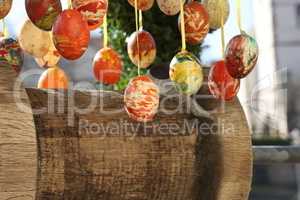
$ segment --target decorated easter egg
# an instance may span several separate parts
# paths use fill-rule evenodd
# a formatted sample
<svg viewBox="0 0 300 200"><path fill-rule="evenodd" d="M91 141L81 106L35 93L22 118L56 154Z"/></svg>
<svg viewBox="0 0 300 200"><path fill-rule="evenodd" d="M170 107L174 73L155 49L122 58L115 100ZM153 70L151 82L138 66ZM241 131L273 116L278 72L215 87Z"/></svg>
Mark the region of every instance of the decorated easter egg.
<svg viewBox="0 0 300 200"><path fill-rule="evenodd" d="M23 64L23 53L18 41L12 38L6 38L2 37L4 38L0 38L0 66L11 66L18 74L21 70L21 68Z"/></svg>
<svg viewBox="0 0 300 200"><path fill-rule="evenodd" d="M139 122L147 122L152 121L155 115L158 111L159 103L159 89L151 79L147 76L139 76L134 78L133 78L128 85L125 91L124 96L125 108L130 118L131 118Z"/></svg>
<svg viewBox="0 0 300 200"><path fill-rule="evenodd" d="M103 48L99 51L98 51L94 58L93 65L94 77L100 82L104 84L113 84L117 83L120 79L123 64L122 60L120 56L116 51L111 48Z"/></svg>
<svg viewBox="0 0 300 200"><path fill-rule="evenodd" d="M56 65L55 67L49 68L45 71L42 74L38 82L38 88L43 89L67 89L68 87L68 78L64 71L58 67Z"/></svg>
<svg viewBox="0 0 300 200"><path fill-rule="evenodd" d="M231 77L227 70L226 65L224 60L216 62L211 68L210 71L208 78L208 83L209 89L212 95L218 99L228 101L233 99L237 94L239 90L240 86L240 80L235 78Z"/></svg>
<svg viewBox="0 0 300 200"><path fill-rule="evenodd" d="M0 0L0 19L3 19L6 15L7 17L7 15L11 9L12 4L12 0Z"/></svg>
<svg viewBox="0 0 300 200"><path fill-rule="evenodd" d="M201 43L209 32L209 18L208 13L205 8L202 4L196 1L192 1L192 2L185 4L184 9L185 30L186 34L186 40L189 44L194 45ZM181 25L180 16L179 19L179 29L181 29Z"/></svg>
<svg viewBox="0 0 300 200"><path fill-rule="evenodd" d="M180 1L176 0L157 0L157 3L160 9L164 14L168 15L172 16L170 15L175 15L179 13L180 11ZM185 0L183 0L183 3L185 3Z"/></svg>
<svg viewBox="0 0 300 200"><path fill-rule="evenodd" d="M42 57L47 54L49 48L51 43L52 43L51 38L48 32L43 31L32 24L31 20L26 20L21 30L19 36L19 42L22 49L29 54L33 56L38 58Z"/></svg>
<svg viewBox="0 0 300 200"><path fill-rule="evenodd" d="M35 60L40 67L47 68L54 66L58 63L61 57L58 51L55 47L53 42L52 41L48 50L47 54L40 58L35 58ZM50 36L52 39L52 34L50 31Z"/></svg>
<svg viewBox="0 0 300 200"><path fill-rule="evenodd" d="M150 9L153 5L154 4L154 0L137 0L137 8L140 10L145 11ZM128 0L128 2L129 2L131 6L135 7L135 0Z"/></svg>
<svg viewBox="0 0 300 200"><path fill-rule="evenodd" d="M107 12L108 6L108 0L72 0L72 2L73 8L77 9L85 18L86 19L90 30L93 30L99 27L103 22L104 17Z"/></svg>
<svg viewBox="0 0 300 200"><path fill-rule="evenodd" d="M27 14L30 20L39 28L46 31L50 31L57 17L62 11L62 6L60 0L25 0L25 6Z"/></svg>
<svg viewBox="0 0 300 200"><path fill-rule="evenodd" d="M237 78L243 78L249 74L254 68L257 62L258 58L259 50L258 45L255 39L245 33L241 33L243 34L238 35L231 39L226 48L226 65L229 73L232 77Z"/></svg>
<svg viewBox="0 0 300 200"><path fill-rule="evenodd" d="M140 67L142 68L146 68L150 66L154 61L156 57L156 45L155 41L149 32L143 30L136 32L132 33L128 41L127 48L128 54L132 62L137 66L138 66L138 62L140 62Z"/></svg>
<svg viewBox="0 0 300 200"><path fill-rule="evenodd" d="M170 64L170 70L169 72L170 78L174 83L177 90L182 93L187 95L191 95L197 93L201 87L203 82L203 74L202 67L198 59L192 54L186 51L185 52L181 52L176 55L172 60Z"/></svg>
<svg viewBox="0 0 300 200"><path fill-rule="evenodd" d="M229 16L229 12L230 8L228 0L204 0L203 3L209 15L209 25L211 29L215 30L221 28L221 26L225 24Z"/></svg>
<svg viewBox="0 0 300 200"><path fill-rule="evenodd" d="M80 58L84 53L87 50L90 39L90 34L87 22L84 18L80 12L74 9L69 9L63 11L57 18L56 22L54 23L52 31L53 31L53 40L56 48L61 56L65 58L70 60L74 60Z"/></svg>

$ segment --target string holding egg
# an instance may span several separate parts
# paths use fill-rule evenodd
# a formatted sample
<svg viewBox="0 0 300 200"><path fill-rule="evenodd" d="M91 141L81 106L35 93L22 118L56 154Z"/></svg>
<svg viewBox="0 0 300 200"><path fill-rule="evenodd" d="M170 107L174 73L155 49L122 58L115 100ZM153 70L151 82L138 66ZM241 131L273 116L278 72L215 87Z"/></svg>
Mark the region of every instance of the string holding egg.
<svg viewBox="0 0 300 200"><path fill-rule="evenodd" d="M2 19L7 16L11 9L13 1L11 0L1 0L0 3L0 19Z"/></svg>
<svg viewBox="0 0 300 200"><path fill-rule="evenodd" d="M69 80L67 76L64 71L57 66L54 67L50 68L49 68L45 71L42 74L38 82L38 88L41 89L68 89L69 81Z"/></svg>
<svg viewBox="0 0 300 200"><path fill-rule="evenodd" d="M220 28L225 25L229 17L230 12L230 8L229 1L227 0L204 0L203 3L208 13L209 17L209 23L210 29L215 30Z"/></svg>
<svg viewBox="0 0 300 200"><path fill-rule="evenodd" d="M154 4L154 0L137 0L137 6L138 10L146 11L150 9L153 5ZM128 0L128 1L131 6L135 7L135 0Z"/></svg>

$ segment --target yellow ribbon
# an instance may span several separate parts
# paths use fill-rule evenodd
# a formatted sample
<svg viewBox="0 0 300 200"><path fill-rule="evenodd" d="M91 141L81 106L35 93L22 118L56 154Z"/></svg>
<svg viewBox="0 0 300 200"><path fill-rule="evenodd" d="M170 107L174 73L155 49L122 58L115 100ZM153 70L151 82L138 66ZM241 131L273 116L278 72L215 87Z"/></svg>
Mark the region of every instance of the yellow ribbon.
<svg viewBox="0 0 300 200"><path fill-rule="evenodd" d="M8 37L9 35L8 29L6 24L5 19L2 19L2 23L3 27L2 29L4 36L4 37Z"/></svg>
<svg viewBox="0 0 300 200"><path fill-rule="evenodd" d="M107 25L108 27L107 20L107 14L105 14L103 21L103 47L106 48L108 47L108 29Z"/></svg>
<svg viewBox="0 0 300 200"><path fill-rule="evenodd" d="M141 24L142 19L141 14L141 10L139 13L138 10L138 4L137 0L135 0L135 17L136 27L137 41L138 57L138 74L140 77L140 59L141 61L140 54L139 40L139 36L138 32L140 27L139 20Z"/></svg>
<svg viewBox="0 0 300 200"><path fill-rule="evenodd" d="M240 30L241 34L242 32L242 23L241 8L241 0L236 0L237 6L237 18L238 26Z"/></svg>
<svg viewBox="0 0 300 200"><path fill-rule="evenodd" d="M139 10L139 29L142 30L143 28L143 19L142 10Z"/></svg>
<svg viewBox="0 0 300 200"><path fill-rule="evenodd" d="M222 56L224 60L225 58L225 37L224 22L224 9L222 5L221 14L221 35L222 51ZM219 2L221 6L221 2L220 1L223 1L221 0L219 0Z"/></svg>
<svg viewBox="0 0 300 200"><path fill-rule="evenodd" d="M186 43L185 28L184 12L184 4L183 0L180 0L180 11L181 25L181 29L182 43L182 47L181 51L185 51L186 49Z"/></svg>
<svg viewBox="0 0 300 200"><path fill-rule="evenodd" d="M68 0L68 9L72 9L72 0Z"/></svg>

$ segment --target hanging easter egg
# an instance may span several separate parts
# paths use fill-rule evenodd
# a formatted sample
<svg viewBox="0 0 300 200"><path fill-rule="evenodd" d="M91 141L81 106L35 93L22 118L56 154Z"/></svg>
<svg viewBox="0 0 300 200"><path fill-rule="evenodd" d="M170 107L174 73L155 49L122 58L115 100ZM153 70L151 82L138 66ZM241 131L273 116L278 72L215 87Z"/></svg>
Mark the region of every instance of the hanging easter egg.
<svg viewBox="0 0 300 200"><path fill-rule="evenodd" d="M23 64L23 53L18 41L12 38L6 38L2 37L1 39L0 37L0 66L11 66L18 74L21 70L21 68Z"/></svg>
<svg viewBox="0 0 300 200"><path fill-rule="evenodd" d="M62 11L62 6L60 0L25 0L25 6L27 14L30 20L39 28L46 31L50 31L57 17Z"/></svg>
<svg viewBox="0 0 300 200"><path fill-rule="evenodd" d="M12 5L12 0L0 0L0 19L2 19L7 16L7 15L11 9Z"/></svg>
<svg viewBox="0 0 300 200"><path fill-rule="evenodd" d="M211 29L215 30L221 28L221 26L225 24L228 19L229 15L230 6L228 0L204 0L203 3L209 15L209 24Z"/></svg>
<svg viewBox="0 0 300 200"><path fill-rule="evenodd" d="M35 58L35 60L40 67L47 68L54 66L58 63L61 57L58 51L55 47L53 42L52 41L48 50L47 54L40 58ZM53 37L52 34L53 33L49 33L51 38Z"/></svg>
<svg viewBox="0 0 300 200"><path fill-rule="evenodd" d="M208 78L208 83L209 89L212 95L218 99L223 100L229 101L236 97L240 87L240 80L235 78L231 77L227 70L226 65L224 60L216 62L211 68L210 71Z"/></svg>
<svg viewBox="0 0 300 200"><path fill-rule="evenodd" d="M63 11L57 18L56 22L54 23L52 31L53 31L53 40L56 48L61 56L65 58L70 60L74 60L80 58L84 53L87 50L90 39L90 33L88 28L88 24L80 12L74 9L69 9Z"/></svg>
<svg viewBox="0 0 300 200"><path fill-rule="evenodd" d="M184 9L185 30L186 34L186 40L189 44L194 45L201 43L209 32L209 18L208 13L205 8L202 4L196 1L192 1L192 2L185 4ZM179 16L179 29L181 29L181 21Z"/></svg>
<svg viewBox="0 0 300 200"><path fill-rule="evenodd" d="M98 51L94 58L93 65L94 77L100 82L104 84L113 84L117 83L120 79L123 63L120 56L116 51L111 48L103 48L99 51Z"/></svg>
<svg viewBox="0 0 300 200"><path fill-rule="evenodd" d="M34 57L38 57L38 58L42 57L47 54L49 48L52 42L51 38L48 32L43 31L32 24L31 20L27 20L21 29L19 36L19 42L22 49L27 53L33 56Z"/></svg>
<svg viewBox="0 0 300 200"><path fill-rule="evenodd" d="M170 64L170 70L169 72L170 78L174 83L177 90L182 93L187 95L191 95L197 93L201 87L203 82L203 74L202 67L200 63L196 57L192 54L186 51L185 52L181 52L176 55L175 56L172 60Z"/></svg>
<svg viewBox="0 0 300 200"><path fill-rule="evenodd" d="M170 16L178 14L180 11L180 1L178 0L157 0L157 3L161 11L165 14ZM186 0L183 0L183 4L185 1Z"/></svg>
<svg viewBox="0 0 300 200"><path fill-rule="evenodd" d="M107 12L108 6L108 0L72 0L72 2L73 8L74 8L80 12L85 18L86 19L90 30L93 30L99 27L103 22L104 17Z"/></svg>
<svg viewBox="0 0 300 200"><path fill-rule="evenodd" d="M229 73L232 77L237 78L243 78L249 74L254 68L257 62L258 58L259 50L258 45L255 39L245 33L241 33L243 34L238 35L231 39L226 48L226 65Z"/></svg>
<svg viewBox="0 0 300 200"><path fill-rule="evenodd" d="M128 54L132 62L137 66L138 66L138 62L140 61L140 67L142 68L146 68L150 66L154 61L156 57L156 45L155 41L149 32L143 30L141 31L135 32L131 34L128 41L127 48Z"/></svg>
<svg viewBox="0 0 300 200"><path fill-rule="evenodd" d="M159 89L151 79L147 76L139 76L134 78L133 78L128 85L125 91L124 96L125 108L130 118L131 118L139 122L147 122L152 121L155 115L158 111L159 103Z"/></svg>
<svg viewBox="0 0 300 200"><path fill-rule="evenodd" d="M67 89L68 87L68 78L64 71L58 67L56 65L55 67L49 68L45 71L42 74L38 82L38 88L43 89Z"/></svg>
<svg viewBox="0 0 300 200"><path fill-rule="evenodd" d="M150 9L153 5L154 4L154 0L137 0L137 8L140 10L145 11ZM134 7L135 7L135 0L128 0L129 4Z"/></svg>

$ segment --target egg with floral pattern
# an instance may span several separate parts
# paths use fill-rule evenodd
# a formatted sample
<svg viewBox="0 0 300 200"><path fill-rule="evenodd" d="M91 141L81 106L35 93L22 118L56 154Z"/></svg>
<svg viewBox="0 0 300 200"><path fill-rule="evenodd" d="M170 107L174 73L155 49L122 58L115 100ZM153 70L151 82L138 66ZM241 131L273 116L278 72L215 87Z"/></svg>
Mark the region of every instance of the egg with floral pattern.
<svg viewBox="0 0 300 200"><path fill-rule="evenodd" d="M11 10L12 4L12 0L0 0L0 19L2 19L7 16L10 10Z"/></svg>
<svg viewBox="0 0 300 200"><path fill-rule="evenodd" d="M218 99L223 100L229 101L236 97L240 87L240 80L235 78L231 77L227 70L226 65L224 60L222 60L217 62L211 67L210 72L208 78L208 83L209 89L212 95Z"/></svg>
<svg viewBox="0 0 300 200"><path fill-rule="evenodd" d="M53 38L54 44L60 55L65 58L71 60L75 60L81 57L85 52L87 50L90 39L90 34L87 22L84 18L80 12L74 9L67 9L62 12L57 18L56 22L54 23L52 31L53 31Z"/></svg>
<svg viewBox="0 0 300 200"><path fill-rule="evenodd" d="M115 84L120 80L123 64L121 57L114 49L110 48L103 48L99 51L98 51L94 58L93 65L94 76L100 83L107 84Z"/></svg>
<svg viewBox="0 0 300 200"><path fill-rule="evenodd" d="M137 0L137 8L140 10L145 11L150 9L153 5L154 4L154 0ZM129 4L134 7L135 7L135 0L128 0Z"/></svg>
<svg viewBox="0 0 300 200"><path fill-rule="evenodd" d="M38 82L38 88L43 89L67 89L69 83L68 78L64 71L57 66L51 68L49 68L45 71L42 74Z"/></svg>
<svg viewBox="0 0 300 200"><path fill-rule="evenodd" d="M202 4L196 1L192 1L192 2L185 4L184 9L185 32L187 42L192 45L196 45L202 42L207 35L209 31L209 17L208 13L205 8ZM181 31L181 21L179 16L179 28Z"/></svg>
<svg viewBox="0 0 300 200"><path fill-rule="evenodd" d="M96 29L100 26L102 25L105 14L106 15L108 8L108 0L72 0L72 3L73 7L81 13L87 21L89 29L92 30Z"/></svg>
<svg viewBox="0 0 300 200"><path fill-rule="evenodd" d="M186 51L177 54L172 60L170 64L170 69L169 74L171 79L175 85L176 89L181 93L185 94L186 95L191 95L197 93L201 87L203 82L203 72L202 67L198 59L192 54Z"/></svg>
<svg viewBox="0 0 300 200"><path fill-rule="evenodd" d="M232 77L237 78L243 78L247 76L254 68L257 63L259 52L258 44L257 44L256 40L252 37L243 32L242 34L238 35L231 39L226 48L226 65L229 73Z"/></svg>
<svg viewBox="0 0 300 200"><path fill-rule="evenodd" d="M129 117L139 122L148 122L153 120L155 115L158 111L159 103L159 89L156 85L148 76L144 75L145 76L139 76L132 79L128 85L125 91L124 96L125 109L128 113Z"/></svg>
<svg viewBox="0 0 300 200"><path fill-rule="evenodd" d="M17 40L16 40L12 38L6 38L2 37L1 39L0 37L0 66L10 66L18 73L20 73L22 65L23 65L23 52Z"/></svg>
<svg viewBox="0 0 300 200"><path fill-rule="evenodd" d="M180 1L176 0L157 0L157 3L161 11L165 14L171 16L178 14L180 11ZM183 3L185 3L185 0L183 0Z"/></svg>
<svg viewBox="0 0 300 200"><path fill-rule="evenodd" d="M46 31L50 31L57 17L62 11L62 6L60 0L25 0L25 6L27 14L30 20L39 28Z"/></svg>
<svg viewBox="0 0 300 200"><path fill-rule="evenodd" d="M131 34L128 41L127 48L128 54L132 62L137 66L140 61L140 67L143 68L148 68L154 61L156 57L156 44L154 39L150 33L146 31L142 30L142 31L135 32Z"/></svg>
<svg viewBox="0 0 300 200"><path fill-rule="evenodd" d="M224 26L227 20L228 20L230 7L229 2L228 0L204 0L203 3L209 15L209 22L210 28L214 30L218 29L222 27L223 24Z"/></svg>

